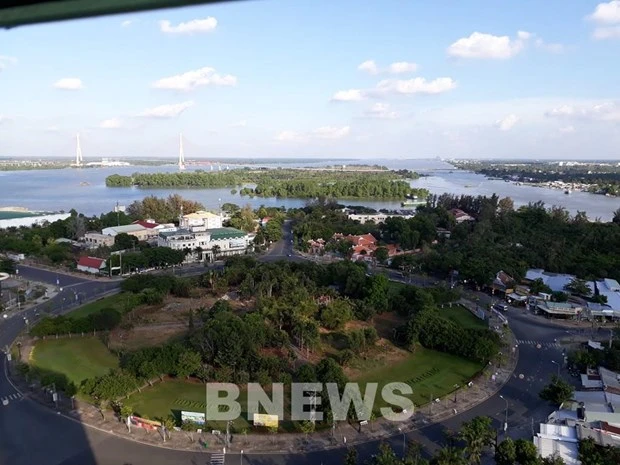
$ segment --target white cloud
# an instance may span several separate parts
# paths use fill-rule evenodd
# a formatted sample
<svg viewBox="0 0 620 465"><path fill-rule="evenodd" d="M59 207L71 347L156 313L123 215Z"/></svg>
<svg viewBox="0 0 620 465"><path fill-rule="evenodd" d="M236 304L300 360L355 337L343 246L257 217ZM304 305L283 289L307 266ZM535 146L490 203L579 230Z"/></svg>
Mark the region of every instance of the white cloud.
<svg viewBox="0 0 620 465"><path fill-rule="evenodd" d="M613 0L607 3L601 3L597 5L593 13L587 16L587 18L599 24L615 24L620 23L620 0Z"/></svg>
<svg viewBox="0 0 620 465"><path fill-rule="evenodd" d="M354 101L360 101L366 99L363 91L359 89L350 89L346 90L339 91L334 94L331 99L333 101L345 102Z"/></svg>
<svg viewBox="0 0 620 465"><path fill-rule="evenodd" d="M358 70L367 72L368 73L373 75L378 74L379 71L375 61L371 60L367 60L362 63L358 66Z"/></svg>
<svg viewBox="0 0 620 465"><path fill-rule="evenodd" d="M438 94L452 90L458 85L452 78L446 77L442 77L430 80L421 77L417 77L407 80L398 80L388 79L380 81L377 85L375 91L381 94L389 93L404 94Z"/></svg>
<svg viewBox="0 0 620 465"><path fill-rule="evenodd" d="M325 126L315 129L311 134L312 136L317 138L324 139L339 139L348 136L350 132L350 126L339 127Z"/></svg>
<svg viewBox="0 0 620 465"><path fill-rule="evenodd" d="M175 26L171 25L171 22L167 20L160 21L160 30L165 33L174 34L184 34L205 33L214 31L218 24L217 19L213 17L209 17L202 19L196 19L186 22L182 22Z"/></svg>
<svg viewBox="0 0 620 465"><path fill-rule="evenodd" d="M594 30L593 34L593 38L600 40L620 38L620 26L614 26L610 27L598 27Z"/></svg>
<svg viewBox="0 0 620 465"><path fill-rule="evenodd" d="M585 17L589 20L597 24L597 26L593 32L593 38L599 40L620 38L620 0L613 0L607 3L601 3L597 5L593 13Z"/></svg>
<svg viewBox="0 0 620 465"><path fill-rule="evenodd" d="M133 22L133 20L124 20L126 21L122 21L121 24L122 27L129 27Z"/></svg>
<svg viewBox="0 0 620 465"><path fill-rule="evenodd" d="M194 101L186 101L181 103L175 104L162 105L145 110L137 116L152 118L157 118L161 119L174 118L179 116L186 110L194 105Z"/></svg>
<svg viewBox="0 0 620 465"><path fill-rule="evenodd" d="M464 37L457 40L448 47L447 52L449 56L461 58L480 59L507 59L513 57L523 50L525 43L531 34L524 31L518 31L517 38L512 39L508 36L497 36L490 34L477 32L473 32L469 37Z"/></svg>
<svg viewBox="0 0 620 465"><path fill-rule="evenodd" d="M543 40L544 39L538 38L535 42L536 47L547 51L551 53L561 53L564 51L564 47L562 44L558 43L548 43Z"/></svg>
<svg viewBox="0 0 620 465"><path fill-rule="evenodd" d="M102 121L99 126L100 128L105 129L117 129L122 127L122 122L120 119L116 118L110 118L112 119L107 119Z"/></svg>
<svg viewBox="0 0 620 465"><path fill-rule="evenodd" d="M1 71L5 69L10 65L16 63L16 58L9 56L4 56L0 55L0 71Z"/></svg>
<svg viewBox="0 0 620 465"><path fill-rule="evenodd" d="M614 122L620 122L620 102L609 101L586 106L563 105L546 112L546 116L550 117L591 121Z"/></svg>
<svg viewBox="0 0 620 465"><path fill-rule="evenodd" d="M395 119L399 116L398 113L392 110L389 104L380 102L376 102L370 109L365 112L365 116L369 118L386 119Z"/></svg>
<svg viewBox="0 0 620 465"><path fill-rule="evenodd" d="M399 74L412 73L416 71L418 67L416 63L401 61L403 62L398 62L392 63L389 67L389 72L393 74Z"/></svg>
<svg viewBox="0 0 620 465"><path fill-rule="evenodd" d="M277 141L284 142L307 142L311 140L334 140L344 138L350 134L350 127L348 126L339 127L329 126L322 126L307 133L303 133L292 131L284 131L278 134L275 138Z"/></svg>
<svg viewBox="0 0 620 465"><path fill-rule="evenodd" d="M237 78L232 75L219 75L213 67L204 67L197 70L189 71L182 74L160 79L151 84L153 88L189 91L202 86L235 86L237 83Z"/></svg>
<svg viewBox="0 0 620 465"><path fill-rule="evenodd" d="M54 87L58 89L67 90L79 90L84 88L82 81L78 78L62 78L54 83Z"/></svg>
<svg viewBox="0 0 620 465"><path fill-rule="evenodd" d="M497 128L502 131L507 131L513 128L518 121L519 121L519 117L514 114L510 114L504 118L499 120L495 123Z"/></svg>
<svg viewBox="0 0 620 465"><path fill-rule="evenodd" d="M559 128L559 132L562 133L571 133L575 131L575 130L574 126L570 125L567 126Z"/></svg>
<svg viewBox="0 0 620 465"><path fill-rule="evenodd" d="M390 64L387 68L383 69L379 68L374 60L367 60L362 63L358 66L358 70L366 72L371 75L375 75L383 73L398 74L414 73L418 69L418 65L416 63L404 61L396 62Z"/></svg>

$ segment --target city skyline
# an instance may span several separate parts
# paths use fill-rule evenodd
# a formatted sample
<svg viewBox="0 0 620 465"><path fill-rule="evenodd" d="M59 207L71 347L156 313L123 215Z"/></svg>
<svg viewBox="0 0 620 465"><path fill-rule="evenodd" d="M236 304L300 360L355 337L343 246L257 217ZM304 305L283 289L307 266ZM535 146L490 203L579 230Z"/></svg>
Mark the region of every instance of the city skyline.
<svg viewBox="0 0 620 465"><path fill-rule="evenodd" d="M220 157L406 158L617 159L620 140L620 98L617 94L615 59L620 45L620 1L544 2L524 1L492 12L479 0L453 4L447 11L431 5L409 5L395 0L361 9L349 0L317 9L311 2L247 2L166 10L25 27L0 32L0 156L31 157L71 157L75 152L75 133L80 133L85 158L132 156L178 156L178 133L184 132L187 158Z"/></svg>

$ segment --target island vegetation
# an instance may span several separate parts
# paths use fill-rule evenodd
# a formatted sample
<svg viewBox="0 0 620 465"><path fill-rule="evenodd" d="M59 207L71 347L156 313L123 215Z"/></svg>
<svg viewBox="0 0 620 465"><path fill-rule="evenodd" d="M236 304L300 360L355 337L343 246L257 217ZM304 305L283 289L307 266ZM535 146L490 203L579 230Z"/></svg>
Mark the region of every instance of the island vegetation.
<svg viewBox="0 0 620 465"><path fill-rule="evenodd" d="M238 188L241 195L264 197L292 198L315 198L319 197L342 198L362 198L403 199L413 196L424 198L428 195L428 190L411 188L408 180L419 177L416 173L405 170L399 171L380 171L362 172L357 169L350 171L322 169L268 169L262 170L241 169L221 172L209 172L200 170L191 172L165 173L135 173L131 176L111 175L106 178L107 187L174 188Z"/></svg>
<svg viewBox="0 0 620 465"><path fill-rule="evenodd" d="M461 161L453 163L456 167L482 174L490 178L499 179L534 185L554 187L571 190L580 190L592 193L613 196L620 196L620 163L608 162L516 162L504 161L500 162L490 161Z"/></svg>

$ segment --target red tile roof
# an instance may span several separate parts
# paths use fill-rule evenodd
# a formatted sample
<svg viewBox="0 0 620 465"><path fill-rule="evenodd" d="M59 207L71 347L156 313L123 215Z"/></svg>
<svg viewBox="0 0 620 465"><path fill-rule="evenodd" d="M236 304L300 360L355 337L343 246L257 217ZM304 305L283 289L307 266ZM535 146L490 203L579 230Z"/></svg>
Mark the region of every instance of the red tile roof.
<svg viewBox="0 0 620 465"><path fill-rule="evenodd" d="M78 262L78 265L81 266L97 269L101 268L105 262L105 260L103 259L92 257L81 257Z"/></svg>
<svg viewBox="0 0 620 465"><path fill-rule="evenodd" d="M135 221L131 224L136 224L148 229L151 229L156 227L159 225L158 223L150 222L142 220L138 220L136 221Z"/></svg>

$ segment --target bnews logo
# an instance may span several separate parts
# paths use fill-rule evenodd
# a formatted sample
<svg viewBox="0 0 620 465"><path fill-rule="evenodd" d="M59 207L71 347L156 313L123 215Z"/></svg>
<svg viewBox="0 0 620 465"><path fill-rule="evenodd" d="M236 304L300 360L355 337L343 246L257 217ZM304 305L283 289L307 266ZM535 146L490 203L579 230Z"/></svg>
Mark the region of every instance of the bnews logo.
<svg viewBox="0 0 620 465"><path fill-rule="evenodd" d="M324 420L323 401L327 400L334 421L346 421L352 405L358 420L369 421L373 410L379 389L379 383L366 383L363 396L358 383L347 383L341 393L336 383L292 383L290 395L290 420L295 421L319 421ZM242 408L239 402L240 390L238 385L230 383L207 383L206 388L207 406L205 414L207 421L230 421L241 417ZM248 383L247 388L247 419L252 420L254 414L264 413L284 419L285 407L284 383L272 383L269 395L259 383ZM383 386L379 393L384 403L390 405L379 408L381 416L391 421L405 421L413 415L414 403L409 397L414 393L408 384L394 381Z"/></svg>

